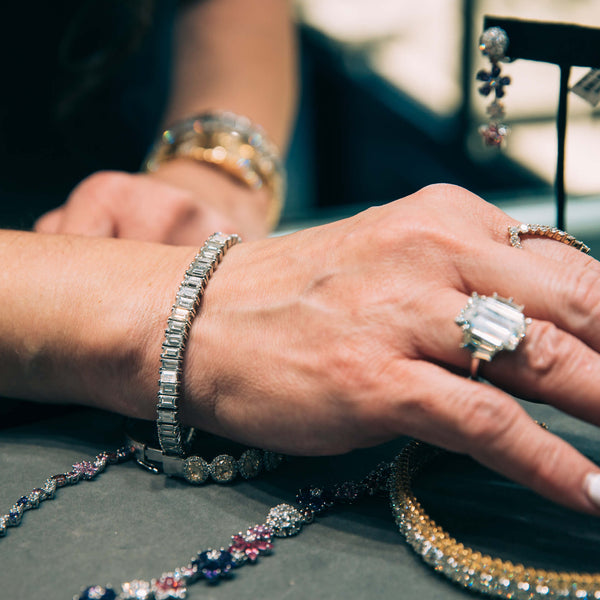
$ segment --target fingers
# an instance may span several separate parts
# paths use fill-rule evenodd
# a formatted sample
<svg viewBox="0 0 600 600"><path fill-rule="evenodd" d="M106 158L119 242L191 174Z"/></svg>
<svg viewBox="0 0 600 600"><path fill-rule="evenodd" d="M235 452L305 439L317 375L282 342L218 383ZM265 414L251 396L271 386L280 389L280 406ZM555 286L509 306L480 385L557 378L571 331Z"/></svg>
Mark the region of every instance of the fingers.
<svg viewBox="0 0 600 600"><path fill-rule="evenodd" d="M509 227L519 226L521 223L504 212L499 208L483 200L478 196L462 188L447 184L433 184L413 194L421 204L425 201L444 216L446 226L451 225L457 233L469 234L467 238L481 244L485 237L490 238L502 245L510 246ZM519 238L523 248L558 261L584 265L594 261L587 255L576 248L552 238L530 232L520 234Z"/></svg>
<svg viewBox="0 0 600 600"><path fill-rule="evenodd" d="M102 182L107 181L110 175L103 173L92 176L76 187L65 204L60 207L48 212L37 220L34 226L34 230L39 233L85 235L99 237L115 237L115 224L110 210L103 196L97 193L98 183L102 186ZM114 194L114 189L110 191Z"/></svg>
<svg viewBox="0 0 600 600"><path fill-rule="evenodd" d="M39 218L35 223L33 230L39 233L52 234L60 233L60 227L63 216L63 207L58 208L50 211Z"/></svg>
<svg viewBox="0 0 600 600"><path fill-rule="evenodd" d="M490 233L498 242L512 245L514 239L518 240L522 250L530 251L561 262L575 262L575 264L585 264L590 262L589 249L584 243L565 233L556 229L553 234L551 230L544 233L538 228L531 229L527 224L524 232L520 229L523 224L516 222L503 213L490 228ZM514 235L511 229L517 228L518 233Z"/></svg>
<svg viewBox="0 0 600 600"><path fill-rule="evenodd" d="M551 322L534 319L529 325L525 337L514 352L501 351L489 362L481 361L478 374L496 385L520 397L544 401L572 415L600 426L600 385L597 374L600 370L600 354L572 335L561 330ZM415 332L415 346L418 352L417 357L430 360L468 372L471 364L471 352L461 346L464 336L454 319L467 302L467 296L453 290L447 290L429 301L424 301L423 316L418 319L419 326Z"/></svg>
<svg viewBox="0 0 600 600"><path fill-rule="evenodd" d="M520 397L544 401L574 416L600 426L600 385L598 377L600 370L600 355L575 337L560 330L552 323L534 320L528 328L526 335L515 352L500 352L492 361L481 366L480 372L483 377Z"/></svg>
<svg viewBox="0 0 600 600"><path fill-rule="evenodd" d="M418 361L411 364L411 377L414 383L411 387L414 391L409 402L402 402L388 413L390 421L402 431L409 431L418 438L450 450L468 454L484 465L516 481L557 502L574 509L600 515L600 499L590 497L590 480L588 476L600 475L600 469L566 442L537 425L511 397L496 388L456 376L437 366Z"/></svg>
<svg viewBox="0 0 600 600"><path fill-rule="evenodd" d="M499 210L463 190L445 186L423 190L407 201L409 222L415 224L422 244L417 244L421 253L411 257L420 267L416 277L432 275L438 283L445 282L469 296L473 291L490 296L495 292L506 298L512 297L520 304L524 304L527 316L551 322L580 339L595 349L600 351L600 328L597 324L600 311L600 265L594 259L558 241L543 238L525 240L533 250L513 248L509 245L508 226L518 223ZM411 246L405 243L398 246L398 260L404 258ZM428 254L423 253L424 239L427 243ZM425 220L422 215L428 208L430 213ZM400 226L407 230L405 218ZM405 208L401 202L395 208ZM387 212L383 215L390 221L390 216Z"/></svg>
<svg viewBox="0 0 600 600"><path fill-rule="evenodd" d="M133 175L117 172L98 172L83 180L72 192L64 205L42 217L35 226L37 232L125 238L179 245L194 245L202 243L214 230L229 233L239 232L241 225L218 206L213 206L187 190L144 174ZM211 189L210 194L219 197L219 190Z"/></svg>
<svg viewBox="0 0 600 600"><path fill-rule="evenodd" d="M494 291L504 297L513 297L518 304L524 304L526 316L552 322L563 330L579 338L596 350L600 350L600 270L596 261L582 255L578 264L565 263L530 252L494 243L481 248L472 256L462 255L457 265L462 280L463 292L469 294L473 291L490 296Z"/></svg>
<svg viewBox="0 0 600 600"><path fill-rule="evenodd" d="M110 212L106 211L104 205L90 203L86 204L74 202L69 203L47 215L49 221L45 222L45 217L40 218L42 228L47 226L47 230L38 229L36 223L36 231L44 233L53 233L83 235L98 237L115 237L115 225L111 216Z"/></svg>
<svg viewBox="0 0 600 600"><path fill-rule="evenodd" d="M119 172L99 172L88 177L75 188L63 206L43 216L36 225L36 230L45 233L55 233L110 237L123 237L147 241L170 242L173 231L183 235L194 226L198 211L194 206L189 196L161 182L151 182L146 179Z"/></svg>

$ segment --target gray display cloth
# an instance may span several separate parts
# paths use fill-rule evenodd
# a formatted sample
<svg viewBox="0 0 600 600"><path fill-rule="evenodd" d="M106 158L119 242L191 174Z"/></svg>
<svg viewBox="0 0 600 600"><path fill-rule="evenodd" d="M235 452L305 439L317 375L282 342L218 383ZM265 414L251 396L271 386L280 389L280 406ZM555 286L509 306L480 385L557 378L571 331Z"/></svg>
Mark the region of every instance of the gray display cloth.
<svg viewBox="0 0 600 600"><path fill-rule="evenodd" d="M135 578L148 579L186 563L198 551L227 545L232 534L264 521L269 508L281 502L292 502L295 490L303 485L362 478L379 460L393 458L406 439L339 457L294 459L255 480L198 487L144 471L133 462L112 466L94 480L57 490L56 497L25 513L21 524L0 540L0 597L13 600L68 600L87 584L118 584ZM467 599L475 596L438 576L412 553L395 526L387 498L369 498L351 506L337 508L306 527L297 537L275 540L274 553L236 571L234 577L215 586L200 581L189 588L188 599L263 598L348 598ZM461 541L507 559L553 569L599 571L600 519L564 510L458 456L433 464L414 488L433 517ZM49 475L69 470L73 463L122 444L122 419L106 413L84 410L55 419L0 431L0 511L4 514L21 495L41 485ZM597 460L600 456L599 430L544 407L532 407L533 413L586 454Z"/></svg>

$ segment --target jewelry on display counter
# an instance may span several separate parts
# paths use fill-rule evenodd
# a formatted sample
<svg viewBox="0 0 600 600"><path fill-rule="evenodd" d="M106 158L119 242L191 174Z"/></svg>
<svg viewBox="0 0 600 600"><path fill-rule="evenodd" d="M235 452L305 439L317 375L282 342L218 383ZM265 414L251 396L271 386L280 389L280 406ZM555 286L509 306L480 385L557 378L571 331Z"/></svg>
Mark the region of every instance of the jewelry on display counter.
<svg viewBox="0 0 600 600"><path fill-rule="evenodd" d="M466 589L492 596L520 600L546 600L550 598L589 600L600 598L600 573L581 573L548 571L517 564L477 552L459 542L429 517L412 491L412 485L421 471L437 457L449 453L418 441L413 441L408 444L393 462L390 479L390 500L396 522L407 542L420 557L437 572Z"/></svg>
<svg viewBox="0 0 600 600"><path fill-rule="evenodd" d="M39 508L41 502L54 498L56 490L63 487L77 484L81 481L88 481L93 479L110 465L128 461L134 453L130 447L125 446L113 452L101 452L91 460L83 460L72 465L71 470L64 473L56 474L47 478L43 485L20 497L13 505L9 512L0 517L0 537L6 536L8 529L20 525L24 513L29 510Z"/></svg>
<svg viewBox="0 0 600 600"><path fill-rule="evenodd" d="M72 600L165 600L186 598L188 586L199 581L214 584L232 576L233 571L247 564L255 564L259 557L270 553L276 538L298 535L304 525L312 523L316 516L322 515L337 505L351 504L366 496L371 496L387 491L390 463L382 463L358 482L348 481L326 487L310 486L298 490L295 498L296 505L281 503L270 509L263 524L252 525L245 531L233 535L225 548L200 550L188 564L164 573L151 581L137 580L126 581L118 587L94 585L87 587L74 596ZM42 488L36 488L28 494L19 498L6 515L0 517L0 536L5 536L8 529L20 525L24 512L39 507L42 501L53 498L57 488L96 478L108 465L126 461L134 456L135 448L126 446L114 452L102 452L90 461L85 460L75 463L70 471L49 477Z"/></svg>
<svg viewBox="0 0 600 600"><path fill-rule="evenodd" d="M307 486L297 491L294 504L280 503L269 510L263 523L254 525L233 535L224 547L201 550L187 563L149 580L134 579L117 586L91 585L75 595L72 600L165 600L186 598L189 586L202 581L208 584L215 584L228 579L242 566L257 563L259 558L271 553L276 539L298 535L304 527L337 506L349 505L367 497L389 494L394 519L407 542L422 559L436 571L466 590L509 599L542 600L552 598L579 600L600 598L600 573L579 573L550 571L525 566L480 553L459 542L428 516L412 490L413 483L430 463L441 456L451 456L448 452L413 439L392 462L383 462L359 481L348 481L326 486ZM90 460L83 460L74 464L69 471L49 477L42 486L20 497L6 514L0 517L0 536L6 536L9 529L19 526L26 511L38 509L44 501L53 498L58 488L93 480L110 465L127 461L134 457L134 448L126 446L112 452L102 452Z"/></svg>

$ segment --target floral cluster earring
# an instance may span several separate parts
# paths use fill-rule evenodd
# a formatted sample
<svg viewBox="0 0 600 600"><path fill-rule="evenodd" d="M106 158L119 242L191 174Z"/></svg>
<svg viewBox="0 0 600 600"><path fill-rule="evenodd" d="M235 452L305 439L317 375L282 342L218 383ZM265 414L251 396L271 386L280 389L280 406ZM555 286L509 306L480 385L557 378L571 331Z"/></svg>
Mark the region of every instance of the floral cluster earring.
<svg viewBox="0 0 600 600"><path fill-rule="evenodd" d="M491 63L490 71L483 69L476 74L476 80L483 82L478 90L481 95L487 97L493 94L494 98L486 111L489 116L489 123L479 126L479 132L487 146L500 147L509 132L509 127L502 122L505 116L504 106L500 99L504 97L505 92L504 88L511 83L510 77L501 75L500 62L508 60L505 54L509 44L508 34L500 27L492 27L485 30L480 38L479 47L483 55L488 57Z"/></svg>

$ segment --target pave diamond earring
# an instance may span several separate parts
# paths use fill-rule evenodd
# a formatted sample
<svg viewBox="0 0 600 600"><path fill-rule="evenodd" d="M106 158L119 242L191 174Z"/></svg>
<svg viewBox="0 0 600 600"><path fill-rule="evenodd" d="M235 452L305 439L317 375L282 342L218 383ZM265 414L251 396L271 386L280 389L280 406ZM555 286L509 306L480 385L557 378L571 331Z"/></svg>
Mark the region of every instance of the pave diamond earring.
<svg viewBox="0 0 600 600"><path fill-rule="evenodd" d="M482 68L476 75L477 80L484 83L477 89L481 95L487 97L493 94L494 98L486 111L489 116L489 122L479 127L479 132L487 146L500 147L509 132L509 128L503 122L505 115L504 106L500 99L504 97L504 88L511 83L510 77L501 75L500 62L508 60L505 54L509 44L508 36L502 28L492 27L485 30L480 38L479 47L483 55L489 58L491 64L489 72Z"/></svg>

